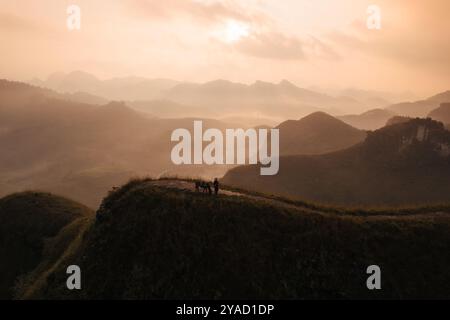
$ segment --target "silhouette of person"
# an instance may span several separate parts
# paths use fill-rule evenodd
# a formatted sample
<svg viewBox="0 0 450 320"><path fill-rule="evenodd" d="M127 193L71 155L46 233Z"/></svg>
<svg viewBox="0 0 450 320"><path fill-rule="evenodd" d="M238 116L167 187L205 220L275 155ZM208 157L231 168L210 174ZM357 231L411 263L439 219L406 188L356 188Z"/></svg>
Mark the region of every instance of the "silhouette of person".
<svg viewBox="0 0 450 320"><path fill-rule="evenodd" d="M217 195L219 191L219 183L217 178L215 178L213 184L214 188L214 192L216 196Z"/></svg>

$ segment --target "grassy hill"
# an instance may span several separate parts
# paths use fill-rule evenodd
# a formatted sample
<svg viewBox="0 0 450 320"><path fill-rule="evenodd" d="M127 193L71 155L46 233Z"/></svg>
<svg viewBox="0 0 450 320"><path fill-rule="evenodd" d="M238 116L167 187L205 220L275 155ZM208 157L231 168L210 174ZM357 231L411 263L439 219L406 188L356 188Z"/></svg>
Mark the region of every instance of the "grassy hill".
<svg viewBox="0 0 450 320"><path fill-rule="evenodd" d="M41 261L46 243L49 239L57 235L60 230L78 219L92 215L91 211L84 206L64 198L45 193L31 192L25 192L8 196L0 199L0 299L12 298L12 289L18 276L22 275L34 269Z"/></svg>
<svg viewBox="0 0 450 320"><path fill-rule="evenodd" d="M348 149L324 155L312 156L286 156L280 158L280 172L274 176L260 176L258 166L240 166L229 171L223 179L224 183L246 189L333 205L350 206L403 206L446 202L450 202L450 134L441 123L428 119L414 119L407 122L394 124L370 133L364 142Z"/></svg>
<svg viewBox="0 0 450 320"><path fill-rule="evenodd" d="M289 120L282 123L277 127L280 131L280 155L317 154L321 154L344 149L363 141L366 136L366 132L355 128L323 112L315 112L299 120Z"/></svg>
<svg viewBox="0 0 450 320"><path fill-rule="evenodd" d="M55 299L173 299L314 298L362 298L366 299L391 298L449 298L450 278L448 267L450 260L450 215L425 208L416 214L386 213L328 213L317 207L313 210L304 205L269 197L246 195L221 195L214 197L179 189L160 186L149 180L135 180L113 192L105 199L98 214L101 218L86 228L84 233L58 263L50 269L43 268L29 277L27 290L23 290L22 298ZM65 288L66 277L65 269L68 264L78 264L82 270L82 291L70 291ZM366 267L377 263L382 269L382 291L370 291L366 289ZM448 213L450 208L442 207Z"/></svg>

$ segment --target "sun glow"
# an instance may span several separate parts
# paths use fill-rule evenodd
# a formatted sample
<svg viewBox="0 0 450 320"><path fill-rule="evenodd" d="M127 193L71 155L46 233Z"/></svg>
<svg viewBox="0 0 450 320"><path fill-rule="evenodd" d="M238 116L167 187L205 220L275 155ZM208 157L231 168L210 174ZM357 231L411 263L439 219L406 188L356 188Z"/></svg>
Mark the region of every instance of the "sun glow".
<svg viewBox="0 0 450 320"><path fill-rule="evenodd" d="M241 23L233 20L229 20L226 24L225 28L224 37L225 42L230 43L238 42L240 40L245 37L248 37L250 34L249 26L247 24Z"/></svg>

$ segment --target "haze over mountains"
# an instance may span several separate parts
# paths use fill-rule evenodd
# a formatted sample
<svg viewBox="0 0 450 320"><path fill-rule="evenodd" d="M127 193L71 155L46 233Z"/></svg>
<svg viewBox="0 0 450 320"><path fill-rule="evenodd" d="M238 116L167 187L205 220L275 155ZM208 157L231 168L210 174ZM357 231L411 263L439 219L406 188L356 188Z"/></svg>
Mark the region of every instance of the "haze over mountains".
<svg viewBox="0 0 450 320"><path fill-rule="evenodd" d="M372 109L361 114L355 115L350 115L338 116L337 118L356 128L364 130L375 130L385 126L388 120L396 115L396 113L392 111L384 109Z"/></svg>
<svg viewBox="0 0 450 320"><path fill-rule="evenodd" d="M440 93L426 99L412 102L411 101L398 103L389 105L381 109L380 108L367 111L361 114L355 115L350 115L338 116L339 119L357 128L368 130L375 130L384 126L388 120L396 115L413 118L419 117L420 118L430 117L431 112L436 109L442 104L450 101L450 91L447 91ZM448 123L447 120L444 119L444 123Z"/></svg>
<svg viewBox="0 0 450 320"><path fill-rule="evenodd" d="M151 100L159 97L162 91L167 90L178 84L177 81L162 79L149 79L137 77L115 78L107 80L101 80L91 74L80 71L75 71L67 74L63 73L55 73L51 75L44 81L37 79L32 79L31 84L42 87L46 87L54 90L60 92L74 93L79 92L85 92L112 100Z"/></svg>
<svg viewBox="0 0 450 320"><path fill-rule="evenodd" d="M52 75L45 81L34 79L31 83L38 86L52 89L62 93L78 93L83 92L106 99L128 101L129 105L159 116L172 117L205 115L211 117L223 117L225 112L230 116L236 116L241 114L280 119L287 118L297 118L319 110L326 111L332 114L355 112L359 113L374 107L382 107L391 103L384 98L375 94L383 95L383 93L374 93L351 90L343 91L349 95L339 94L333 96L298 87L288 81L284 80L277 84L259 81L249 85L222 80L216 80L201 84L197 83L181 82L164 79L148 79L136 77L118 78L107 80L101 80L88 73L77 71L66 74L58 73ZM165 108L157 107L162 104Z"/></svg>
<svg viewBox="0 0 450 320"><path fill-rule="evenodd" d="M427 117L428 113L435 109L439 107L440 104L450 101L450 91L447 91L440 93L426 99L413 102L407 102L395 104L388 107L387 109L392 111L402 116L417 117Z"/></svg>
<svg viewBox="0 0 450 320"><path fill-rule="evenodd" d="M426 99L413 102L404 102L393 104L381 109L380 108L367 111L361 114L355 115L350 115L338 116L339 119L357 128L368 130L375 130L385 126L389 119L395 116L400 116L414 118L418 117L421 118L430 117L432 111L440 107L440 105L449 101L450 101L450 91L446 91L441 93L440 93ZM445 118L443 123L449 123L447 121Z"/></svg>
<svg viewBox="0 0 450 320"><path fill-rule="evenodd" d="M288 92L291 97L297 95L311 99L330 99L328 97L298 88L286 82L277 85L261 83L250 86L220 81L202 85L178 84L165 92L189 103L211 94L209 101L211 107L223 104L223 108L209 108L221 114L223 121L202 118L160 118L138 111L145 109L146 102L138 108L131 109L126 102L109 102L90 93L61 93L16 82L0 81L0 147L3 151L0 160L0 167L4 173L0 179L0 195L30 189L54 191L94 207L98 205L102 197L111 187L126 182L131 176L170 174L210 177L222 177L231 166L198 166L178 167L173 165L170 159L170 133L177 128L191 128L193 121L203 119L205 128L216 128L220 129L259 126L264 118L254 117L246 112L240 116L233 116L226 109L224 100L235 100L236 106L241 106L238 100L249 101L255 96L265 96L261 103L282 97ZM322 112L317 112L305 117L295 116L294 120L283 121L278 127L281 132L280 150L282 155L303 155L322 154L347 148L364 140L366 133L363 129L379 127L393 113L386 110L374 110L358 116L336 118ZM170 101L153 100L149 102L154 110L159 109L163 114L170 108L182 114L184 108L195 110L185 105ZM52 83L60 83L60 88L76 90L72 85L78 82L52 77ZM98 89L104 83L81 73L80 78L91 83L85 90L96 84ZM445 93L428 100L440 102L446 99ZM137 83L141 85L141 80L129 80L123 81L130 86ZM106 87L123 82L116 80L107 83ZM197 107L198 112L207 114L204 106ZM300 114L306 110L298 106L294 109ZM273 112L279 112L278 105L272 105ZM170 86L165 80L157 86ZM229 90L222 93L224 86ZM356 125L351 126L341 121Z"/></svg>
<svg viewBox="0 0 450 320"><path fill-rule="evenodd" d="M170 161L171 142L169 137L175 128L192 128L193 119L188 118L170 119L156 119L140 113L119 102L112 102L102 106L85 104L68 100L66 95L60 95L53 91L15 82L0 81L0 147L2 151L0 158L0 195L22 190L35 189L57 192L94 207L98 205L105 193L114 186L126 182L130 177L138 175L148 175L157 176L165 172L177 173L178 168ZM192 166L184 170L192 175L223 176L228 166L217 167ZM215 120L203 119L205 128L217 128L221 130L235 127L231 124Z"/></svg>
<svg viewBox="0 0 450 320"><path fill-rule="evenodd" d="M65 95L67 99L79 102L100 105L112 100L125 101L127 105L137 110L146 112L153 116L165 118L194 117L206 117L220 119L234 119L236 122L254 126L261 125L273 126L287 119L297 119L314 112L321 111L337 116L345 122L359 129L374 130L383 127L388 119L395 115L414 117L424 117L441 104L450 100L450 92L444 92L423 100L413 102L399 99L409 99L412 94L402 94L396 95L384 92L375 92L353 89L346 89L331 95L308 89L298 87L286 80L276 83L257 81L250 85L223 80L217 80L204 83L181 82L167 79L150 79L139 77L130 77L101 80L91 74L79 71L68 73L56 73L49 76L47 80L34 79L30 83L39 87L48 88Z"/></svg>

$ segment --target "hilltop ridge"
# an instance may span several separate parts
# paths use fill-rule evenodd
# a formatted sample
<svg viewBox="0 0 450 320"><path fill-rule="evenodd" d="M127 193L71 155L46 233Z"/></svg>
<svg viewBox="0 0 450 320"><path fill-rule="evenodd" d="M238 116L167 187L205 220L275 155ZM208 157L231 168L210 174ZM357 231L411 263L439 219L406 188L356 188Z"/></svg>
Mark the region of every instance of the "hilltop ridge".
<svg viewBox="0 0 450 320"><path fill-rule="evenodd" d="M59 265L51 270L43 270L32 277L23 297L37 299L205 299L330 298L397 298L448 297L450 274L445 271L450 260L449 239L450 219L449 215L433 211L406 216L394 214L362 217L315 212L295 205L286 206L269 198L226 194L215 197L190 191L187 182L180 188L169 181L134 180L109 194L98 213L102 218L88 228L81 241L66 254ZM383 266L383 291L369 292L365 286L365 268L375 261ZM64 266L77 263L83 271L83 291L66 291ZM434 265L434 272L424 272L417 265ZM422 237L413 237L420 232Z"/></svg>

